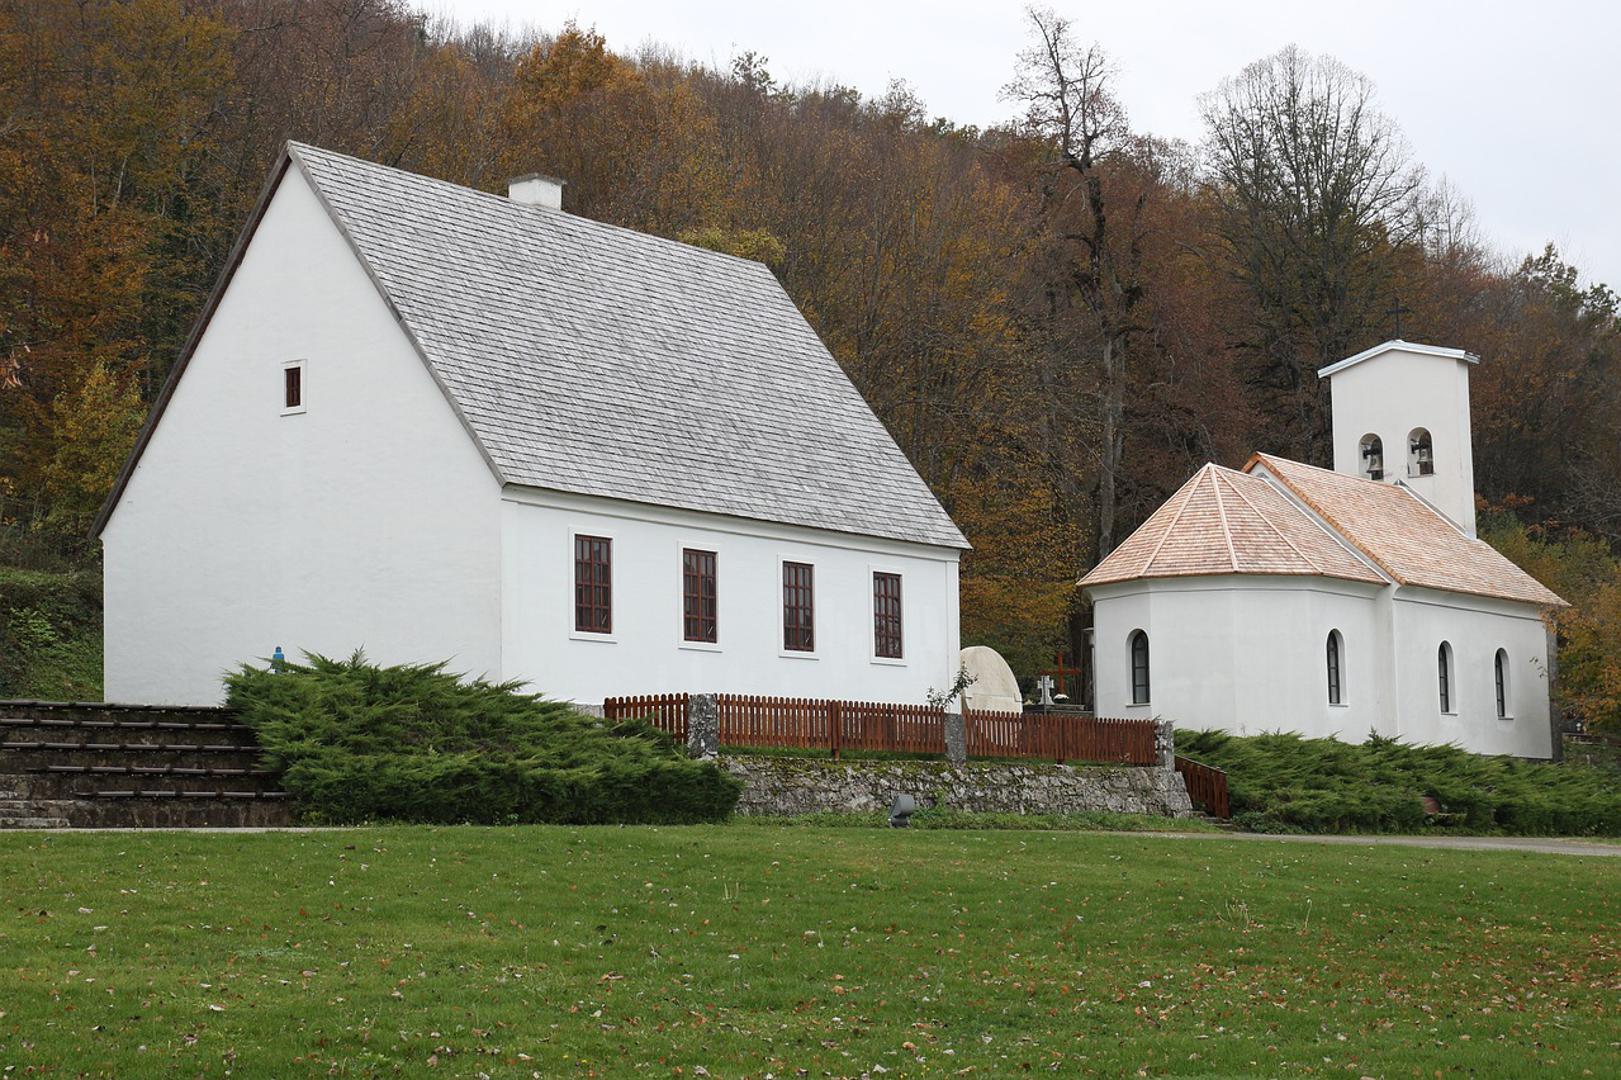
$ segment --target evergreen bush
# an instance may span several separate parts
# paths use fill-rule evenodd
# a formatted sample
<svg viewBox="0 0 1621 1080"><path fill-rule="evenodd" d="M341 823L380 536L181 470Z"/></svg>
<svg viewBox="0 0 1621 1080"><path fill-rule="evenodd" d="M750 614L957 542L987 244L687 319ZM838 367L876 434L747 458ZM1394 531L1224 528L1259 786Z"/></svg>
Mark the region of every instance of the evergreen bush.
<svg viewBox="0 0 1621 1080"><path fill-rule="evenodd" d="M383 820L425 823L688 823L721 820L732 811L742 783L713 765L693 761L664 734L640 721L609 725L563 704L519 691L519 684L460 679L444 663L383 667L368 663L359 651L345 661L309 654L304 664L286 663L280 671L246 665L226 678L227 702L256 732L270 766L283 770L282 782L307 820L344 824Z"/></svg>
<svg viewBox="0 0 1621 1080"><path fill-rule="evenodd" d="M1176 732L1177 753L1226 770L1235 824L1254 831L1356 832L1412 832L1431 827L1465 832L1528 835L1621 835L1621 794L1611 773L1586 766L1477 755L1452 746L1414 746L1374 735L1360 745L1283 733L1239 738L1222 732ZM1440 812L1427 815L1423 797L1435 798Z"/></svg>

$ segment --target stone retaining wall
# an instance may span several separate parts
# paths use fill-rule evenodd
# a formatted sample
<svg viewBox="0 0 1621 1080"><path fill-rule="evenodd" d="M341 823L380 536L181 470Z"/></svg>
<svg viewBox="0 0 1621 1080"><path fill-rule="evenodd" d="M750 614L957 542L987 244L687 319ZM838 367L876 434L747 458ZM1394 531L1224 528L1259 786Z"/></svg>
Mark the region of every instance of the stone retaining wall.
<svg viewBox="0 0 1621 1080"><path fill-rule="evenodd" d="M792 816L819 811L886 811L897 794L911 794L922 809L940 804L963 811L1051 814L1103 811L1179 816L1193 813L1183 779L1170 769L1147 767L1076 767L1042 763L1019 764L979 762L955 765L942 761L833 760L829 759L763 755L722 757L717 763L742 779L746 787L738 803L737 813Z"/></svg>

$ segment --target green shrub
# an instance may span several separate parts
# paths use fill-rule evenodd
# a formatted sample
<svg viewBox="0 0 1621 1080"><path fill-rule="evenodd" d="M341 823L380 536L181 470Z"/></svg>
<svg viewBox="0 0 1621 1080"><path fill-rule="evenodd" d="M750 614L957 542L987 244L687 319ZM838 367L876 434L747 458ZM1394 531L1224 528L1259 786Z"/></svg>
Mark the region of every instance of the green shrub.
<svg viewBox="0 0 1621 1080"><path fill-rule="evenodd" d="M1528 835L1621 835L1621 794L1607 771L1585 766L1476 755L1452 746L1413 746L1373 735L1362 745L1281 733L1241 738L1220 732L1176 732L1177 752L1227 771L1235 825L1254 831L1339 832L1413 832L1425 829ZM1422 805L1424 796L1436 799L1440 812L1431 818Z"/></svg>
<svg viewBox="0 0 1621 1080"><path fill-rule="evenodd" d="M0 566L0 698L95 700L101 697L101 579L96 569L61 572Z"/></svg>
<svg viewBox="0 0 1621 1080"><path fill-rule="evenodd" d="M518 685L461 680L442 664L378 667L358 653L342 662L311 654L304 665L288 663L280 673L247 665L227 678L227 702L257 733L270 766L284 770L282 781L307 819L337 824L388 820L427 823L686 823L724 819L742 791L740 781L712 765L690 760L668 737L640 721L609 726L568 706L518 691Z"/></svg>

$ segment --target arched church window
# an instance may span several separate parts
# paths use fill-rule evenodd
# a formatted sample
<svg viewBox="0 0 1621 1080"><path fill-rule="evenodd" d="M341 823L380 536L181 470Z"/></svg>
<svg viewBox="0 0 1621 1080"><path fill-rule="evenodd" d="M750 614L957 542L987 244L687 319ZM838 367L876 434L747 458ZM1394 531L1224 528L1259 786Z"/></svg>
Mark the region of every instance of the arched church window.
<svg viewBox="0 0 1621 1080"><path fill-rule="evenodd" d="M1328 701L1331 705L1343 705L1342 662L1343 649L1341 635L1337 630L1331 630L1327 638L1326 649L1326 658Z"/></svg>
<svg viewBox="0 0 1621 1080"><path fill-rule="evenodd" d="M1361 475L1369 479L1381 481L1384 477L1384 467L1382 441L1376 434L1368 434L1363 437L1360 444Z"/></svg>
<svg viewBox="0 0 1621 1080"><path fill-rule="evenodd" d="M1494 661L1495 690L1496 698L1496 714L1499 719L1507 719L1509 715L1507 708L1508 701L1507 686L1508 677L1507 670L1508 664L1506 650L1498 649Z"/></svg>
<svg viewBox="0 0 1621 1080"><path fill-rule="evenodd" d="M1441 712L1445 714L1454 713L1453 656L1450 644L1444 641L1440 644L1438 651L1439 701Z"/></svg>
<svg viewBox="0 0 1621 1080"><path fill-rule="evenodd" d="M1408 476L1429 476L1434 474L1433 443L1432 438L1427 429L1421 427L1413 429L1408 438Z"/></svg>
<svg viewBox="0 0 1621 1080"><path fill-rule="evenodd" d="M1129 644L1132 679L1132 704L1137 705L1149 704L1150 698L1149 643L1146 633L1141 630L1137 630L1132 633Z"/></svg>

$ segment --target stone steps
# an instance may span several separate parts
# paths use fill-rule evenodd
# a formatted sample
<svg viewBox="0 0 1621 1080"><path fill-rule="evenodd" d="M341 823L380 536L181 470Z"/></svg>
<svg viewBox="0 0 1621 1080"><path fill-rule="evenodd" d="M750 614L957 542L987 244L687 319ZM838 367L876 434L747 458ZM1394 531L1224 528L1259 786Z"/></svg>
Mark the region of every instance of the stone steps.
<svg viewBox="0 0 1621 1080"><path fill-rule="evenodd" d="M0 828L97 827L215 827L287 825L293 820L290 802L279 786L277 773L263 766L253 732L224 709L5 701L0 703Z"/></svg>
<svg viewBox="0 0 1621 1080"><path fill-rule="evenodd" d="M0 830L12 829L17 830L57 829L72 827L69 819L58 817L20 816L0 814Z"/></svg>
<svg viewBox="0 0 1621 1080"><path fill-rule="evenodd" d="M87 768L124 767L148 769L238 769L259 767L260 758L258 748L219 744L184 744L164 745L144 743L65 743L0 739L0 773L29 772L45 765L82 766Z"/></svg>
<svg viewBox="0 0 1621 1080"><path fill-rule="evenodd" d="M153 745L220 745L254 747L256 742L252 729L244 725L226 721L193 722L157 719L142 720L125 717L98 719L55 716L25 717L0 714L0 741L11 742L25 741L91 744L119 744L137 742Z"/></svg>

